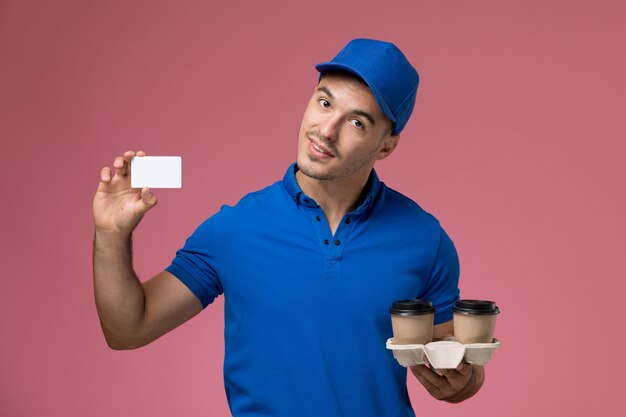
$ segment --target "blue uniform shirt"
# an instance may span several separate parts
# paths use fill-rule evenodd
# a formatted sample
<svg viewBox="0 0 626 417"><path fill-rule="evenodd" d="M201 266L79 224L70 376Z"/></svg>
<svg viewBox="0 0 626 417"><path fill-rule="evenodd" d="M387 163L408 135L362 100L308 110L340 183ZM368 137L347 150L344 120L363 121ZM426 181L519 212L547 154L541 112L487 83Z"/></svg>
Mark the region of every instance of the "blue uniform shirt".
<svg viewBox="0 0 626 417"><path fill-rule="evenodd" d="M205 308L221 293L225 295L225 356L224 369L225 391L234 417L254 416L291 417L324 416L394 417L414 416L406 388L406 369L400 366L384 344L392 334L389 308L394 300L417 298L430 299L436 308L435 325L450 320L452 306L458 298L459 259L453 244L434 217L421 209L416 203L381 183L373 169L357 210L345 215L333 236L320 205L301 191L295 179L297 166L293 163L282 180L264 189L247 195L234 207L225 206L197 228L166 270L180 279L199 299Z"/></svg>

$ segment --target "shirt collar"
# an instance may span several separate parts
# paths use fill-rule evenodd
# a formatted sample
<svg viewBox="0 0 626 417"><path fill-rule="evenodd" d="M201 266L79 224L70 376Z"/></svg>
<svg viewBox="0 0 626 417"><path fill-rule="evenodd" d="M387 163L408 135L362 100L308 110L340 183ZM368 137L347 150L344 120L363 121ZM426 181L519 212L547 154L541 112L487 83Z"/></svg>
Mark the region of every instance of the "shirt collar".
<svg viewBox="0 0 626 417"><path fill-rule="evenodd" d="M296 180L296 173L298 170L297 164L295 162L290 165L286 172L282 182L288 194L296 204L311 207L319 207L316 202L302 191ZM372 169L368 180L365 186L360 199L361 203L355 211L358 215L359 214L370 208L375 200L381 189L382 185L374 169Z"/></svg>

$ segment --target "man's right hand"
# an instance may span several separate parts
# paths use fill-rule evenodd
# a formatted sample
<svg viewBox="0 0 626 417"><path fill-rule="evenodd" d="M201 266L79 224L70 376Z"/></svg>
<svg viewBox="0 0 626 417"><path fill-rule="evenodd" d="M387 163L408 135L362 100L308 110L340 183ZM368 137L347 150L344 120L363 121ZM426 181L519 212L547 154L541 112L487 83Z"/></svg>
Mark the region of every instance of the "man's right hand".
<svg viewBox="0 0 626 417"><path fill-rule="evenodd" d="M131 188L130 171L130 159L135 156L145 156L144 151L127 151L121 156L116 157L114 161L115 175L111 176L111 169L107 167L102 168L100 175L100 182L93 203L93 210L96 232L103 233L110 233L120 235L130 235L137 226L145 213L157 204L157 198L147 187L140 190Z"/></svg>
<svg viewBox="0 0 626 417"><path fill-rule="evenodd" d="M111 177L111 171L108 166L101 170L100 181L93 203L93 211L96 229L93 254L94 288L96 306L104 335L109 346L114 349L134 349L150 343L188 320L202 311L202 303L184 283L168 271L162 271L151 279L142 283L133 270L131 244L131 234L145 213L157 203L157 199L148 188L134 189L130 187L130 158L145 156L144 152L129 151L114 160L115 176Z"/></svg>

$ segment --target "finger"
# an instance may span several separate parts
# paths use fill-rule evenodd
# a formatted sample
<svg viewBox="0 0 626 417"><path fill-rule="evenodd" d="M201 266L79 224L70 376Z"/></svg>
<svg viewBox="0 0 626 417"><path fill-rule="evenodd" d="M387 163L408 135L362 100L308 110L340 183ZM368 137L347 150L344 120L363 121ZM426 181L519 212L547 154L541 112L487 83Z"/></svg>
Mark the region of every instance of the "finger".
<svg viewBox="0 0 626 417"><path fill-rule="evenodd" d="M455 369L444 369L440 370L442 376L443 376L450 380L465 380L470 377L473 371L472 365L466 363L462 361Z"/></svg>
<svg viewBox="0 0 626 417"><path fill-rule="evenodd" d="M457 372L465 376L470 375L473 373L474 369L473 365L467 363L463 361L462 360L460 364L459 365L455 370Z"/></svg>
<svg viewBox="0 0 626 417"><path fill-rule="evenodd" d="M113 164L116 169L116 171L115 175L118 176L125 176L127 175L128 167L128 161L126 158L122 157L116 157Z"/></svg>
<svg viewBox="0 0 626 417"><path fill-rule="evenodd" d="M467 379L473 372L473 366L463 361L461 361L459 365L454 369L445 369L441 370L443 376L449 379Z"/></svg>
<svg viewBox="0 0 626 417"><path fill-rule="evenodd" d="M100 174L100 178L101 182L108 183L111 179L111 171L109 167L103 167Z"/></svg>
<svg viewBox="0 0 626 417"><path fill-rule="evenodd" d="M148 210L157 204L158 200L156 196L154 195L149 187L144 187L141 191L141 201L143 205L142 209L142 213Z"/></svg>
<svg viewBox="0 0 626 417"><path fill-rule="evenodd" d="M445 378L439 375L433 370L423 365L418 365L411 368L413 372L418 379L423 378L430 383L434 387L438 388L446 381Z"/></svg>
<svg viewBox="0 0 626 417"><path fill-rule="evenodd" d="M425 376L425 374L421 368L427 368L423 365L418 365L416 366L412 366L411 369L414 375L423 386L431 393L436 391L440 388Z"/></svg>
<svg viewBox="0 0 626 417"><path fill-rule="evenodd" d="M470 374L462 374L458 372L454 369L446 370L445 369L444 376L447 385L454 394L464 388L469 382L473 376Z"/></svg>
<svg viewBox="0 0 626 417"><path fill-rule="evenodd" d="M484 366L476 365L469 365L467 366L472 368L472 372L470 376L470 377L475 379L479 383L477 384L482 385L484 381L485 377Z"/></svg>
<svg viewBox="0 0 626 417"><path fill-rule="evenodd" d="M433 383L432 380L427 377L428 373L423 369L414 369L415 367L411 367L414 374L418 380L434 399L442 400L449 395L448 390L449 387L445 384L445 378L441 378L441 383ZM431 370L427 369L427 371L432 372ZM436 374L433 375L437 376Z"/></svg>
<svg viewBox="0 0 626 417"><path fill-rule="evenodd" d="M113 168L115 168L115 176L122 176L126 175L126 167L124 166L124 162L126 161L123 156L117 156L113 161Z"/></svg>
<svg viewBox="0 0 626 417"><path fill-rule="evenodd" d="M427 367L438 375L440 376L444 376L444 373L442 373L446 370L442 369L435 368L431 365L430 365Z"/></svg>
<svg viewBox="0 0 626 417"><path fill-rule="evenodd" d="M131 150L124 152L123 156L127 163L126 166L126 171L127 173L130 168L132 158L137 154L133 151Z"/></svg>
<svg viewBox="0 0 626 417"><path fill-rule="evenodd" d="M145 152L143 151L138 151L137 154L137 156L146 156Z"/></svg>
<svg viewBox="0 0 626 417"><path fill-rule="evenodd" d="M454 369L442 369L438 370L440 375L445 378L448 379L453 379L457 377L458 376L458 372Z"/></svg>

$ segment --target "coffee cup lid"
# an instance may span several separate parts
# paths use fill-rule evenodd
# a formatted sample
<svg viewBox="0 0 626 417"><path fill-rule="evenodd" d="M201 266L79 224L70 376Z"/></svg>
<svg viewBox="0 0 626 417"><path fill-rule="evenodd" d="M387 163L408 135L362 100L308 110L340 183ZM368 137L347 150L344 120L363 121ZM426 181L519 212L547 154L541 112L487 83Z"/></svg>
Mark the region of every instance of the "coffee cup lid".
<svg viewBox="0 0 626 417"><path fill-rule="evenodd" d="M499 314L499 309L495 303L496 302L485 300L471 300L468 299L464 300L460 300L456 302L453 308L453 312L462 314L475 315L490 315Z"/></svg>
<svg viewBox="0 0 626 417"><path fill-rule="evenodd" d="M435 309L430 301L419 299L413 299L409 300L400 300L393 303L390 309L390 313L396 315L409 316L424 315L434 313Z"/></svg>

